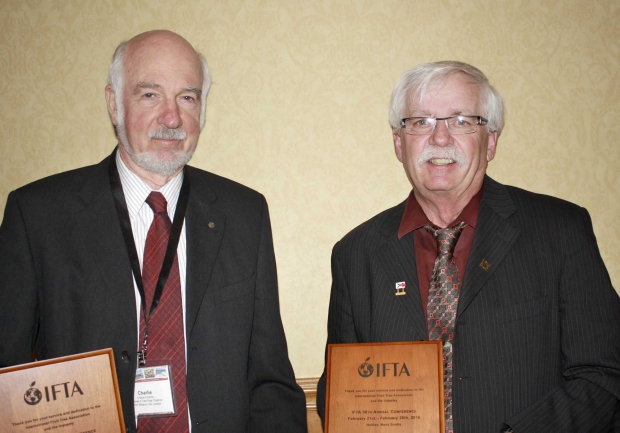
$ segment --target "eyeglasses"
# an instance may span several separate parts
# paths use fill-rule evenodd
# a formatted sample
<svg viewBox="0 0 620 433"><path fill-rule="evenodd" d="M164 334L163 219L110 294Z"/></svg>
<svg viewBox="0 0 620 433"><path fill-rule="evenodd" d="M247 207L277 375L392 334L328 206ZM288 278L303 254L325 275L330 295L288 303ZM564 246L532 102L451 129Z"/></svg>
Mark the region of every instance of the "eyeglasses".
<svg viewBox="0 0 620 433"><path fill-rule="evenodd" d="M477 125L486 125L489 119L479 116L466 116L460 115L445 118L425 117L415 117L405 118L401 120L401 127L404 127L407 134L412 135L428 135L432 134L439 120L444 120L448 130L452 135L469 134L477 131Z"/></svg>

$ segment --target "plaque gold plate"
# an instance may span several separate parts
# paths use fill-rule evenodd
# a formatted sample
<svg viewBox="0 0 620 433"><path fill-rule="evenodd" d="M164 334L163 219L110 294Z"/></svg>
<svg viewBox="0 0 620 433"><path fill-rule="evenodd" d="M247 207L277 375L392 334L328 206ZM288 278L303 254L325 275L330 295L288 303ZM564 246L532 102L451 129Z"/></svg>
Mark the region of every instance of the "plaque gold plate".
<svg viewBox="0 0 620 433"><path fill-rule="evenodd" d="M444 427L442 343L440 341L419 341L413 342L341 344L328 344L326 413L325 418L325 433L402 433L442 433Z"/></svg>
<svg viewBox="0 0 620 433"><path fill-rule="evenodd" d="M0 395L2 402L0 406L0 431L37 433L49 432L64 433L76 432L85 433L106 433L125 432L125 428L112 349L104 349L70 356L41 361L0 369Z"/></svg>

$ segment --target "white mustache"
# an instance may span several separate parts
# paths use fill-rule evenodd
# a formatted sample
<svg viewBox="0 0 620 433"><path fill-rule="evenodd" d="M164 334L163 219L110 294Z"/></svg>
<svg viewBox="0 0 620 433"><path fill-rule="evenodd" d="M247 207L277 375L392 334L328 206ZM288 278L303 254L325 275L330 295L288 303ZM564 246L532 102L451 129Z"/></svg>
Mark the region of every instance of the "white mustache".
<svg viewBox="0 0 620 433"><path fill-rule="evenodd" d="M418 165L422 165L432 159L451 159L461 167L466 167L468 162L464 153L459 149L453 146L445 147L439 147L432 145L427 145L419 156L417 160Z"/></svg>
<svg viewBox="0 0 620 433"><path fill-rule="evenodd" d="M166 128L162 128L162 129L154 131L149 131L149 138L154 139L177 140L185 140L187 137L187 132L181 128L171 129Z"/></svg>

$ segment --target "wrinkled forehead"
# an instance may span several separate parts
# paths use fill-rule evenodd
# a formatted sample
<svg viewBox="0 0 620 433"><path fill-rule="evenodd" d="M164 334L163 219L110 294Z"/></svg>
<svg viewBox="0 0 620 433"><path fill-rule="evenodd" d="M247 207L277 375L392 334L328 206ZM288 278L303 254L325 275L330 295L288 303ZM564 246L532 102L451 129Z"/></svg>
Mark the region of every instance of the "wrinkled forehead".
<svg viewBox="0 0 620 433"><path fill-rule="evenodd" d="M480 86L474 79L463 73L458 72L445 76L431 79L411 91L408 96L407 109L408 113L418 113L426 115L441 116L464 114L473 114L480 110L482 104Z"/></svg>
<svg viewBox="0 0 620 433"><path fill-rule="evenodd" d="M126 76L130 80L140 80L150 74L173 74L196 82L192 85L200 87L202 83L202 67L198 56L194 49L183 39L158 38L153 37L138 41L128 46L124 63Z"/></svg>

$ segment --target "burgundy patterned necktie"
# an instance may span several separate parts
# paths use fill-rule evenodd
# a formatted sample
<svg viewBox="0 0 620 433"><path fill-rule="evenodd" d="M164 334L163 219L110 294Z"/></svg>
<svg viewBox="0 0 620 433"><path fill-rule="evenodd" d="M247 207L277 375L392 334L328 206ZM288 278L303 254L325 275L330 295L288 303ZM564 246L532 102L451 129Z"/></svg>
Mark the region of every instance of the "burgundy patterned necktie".
<svg viewBox="0 0 620 433"><path fill-rule="evenodd" d="M427 322L429 340L443 340L444 386L445 433L453 433L452 392L452 369L454 330L460 289L460 281L458 269L453 259L454 248L466 224L462 221L451 228L440 229L427 225L423 228L436 237L438 253L431 278L428 301Z"/></svg>
<svg viewBox="0 0 620 433"><path fill-rule="evenodd" d="M177 416L153 418L140 418L138 422L138 432L143 433L167 432L172 433L189 432L186 387L186 373L183 313L178 262L176 255L159 303L155 312L148 323L148 347L147 366L161 365L161 363L170 364L177 412ZM164 259L172 225L167 213L167 201L160 192L151 192L146 201L155 214L147 235L144 254L142 274L147 312L150 311L152 301ZM144 315L141 315L141 336L144 335Z"/></svg>

